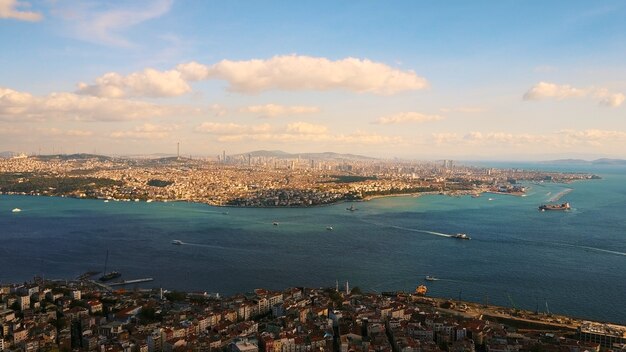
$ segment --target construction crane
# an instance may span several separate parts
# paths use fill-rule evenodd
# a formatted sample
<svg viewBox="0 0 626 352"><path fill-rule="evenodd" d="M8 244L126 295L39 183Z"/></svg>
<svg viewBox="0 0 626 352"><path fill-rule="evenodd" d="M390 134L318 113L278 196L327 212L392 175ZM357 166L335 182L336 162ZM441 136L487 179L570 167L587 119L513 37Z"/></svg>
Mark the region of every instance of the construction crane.
<svg viewBox="0 0 626 352"><path fill-rule="evenodd" d="M507 293L508 300L510 301L511 305L515 312L516 313L520 312L519 311L519 310L515 304L510 294L511 293Z"/></svg>

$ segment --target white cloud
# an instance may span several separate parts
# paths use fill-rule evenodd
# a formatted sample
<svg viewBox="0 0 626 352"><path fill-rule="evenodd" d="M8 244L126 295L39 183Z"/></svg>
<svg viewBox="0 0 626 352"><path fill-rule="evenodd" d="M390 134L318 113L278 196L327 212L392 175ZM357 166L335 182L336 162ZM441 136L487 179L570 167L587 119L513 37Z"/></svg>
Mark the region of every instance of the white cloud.
<svg viewBox="0 0 626 352"><path fill-rule="evenodd" d="M487 111L487 109L481 107L465 106L460 106L462 107L448 108L441 108L440 111L444 113L456 113L454 112L461 113L481 113Z"/></svg>
<svg viewBox="0 0 626 352"><path fill-rule="evenodd" d="M255 125L246 125L231 123L222 123L206 122L197 127L195 131L211 134L216 136L216 140L220 142L228 142L251 141L278 144L309 143L320 143L324 142L328 143L350 145L379 145L383 144L390 145L405 143L401 137L391 136L387 136L360 131L349 134L333 134L328 131L328 127L304 122L294 122L280 128L273 128L269 124Z"/></svg>
<svg viewBox="0 0 626 352"><path fill-rule="evenodd" d="M475 131L464 134L452 133L436 133L431 135L432 142L439 146L443 146L448 145L457 148L462 147L487 147L491 148L498 147L514 147L519 149L523 149L554 150L568 150L575 147L584 147L588 146L597 147L608 147L612 145L623 145L626 141L626 132L606 130L589 129L587 130L563 130L551 133L540 134L498 132L481 132Z"/></svg>
<svg viewBox="0 0 626 352"><path fill-rule="evenodd" d="M175 130L177 126L169 125L161 125L146 123L140 126L136 126L133 130L125 131L115 131L110 134L110 137L116 139L163 139L169 137L171 131Z"/></svg>
<svg viewBox="0 0 626 352"><path fill-rule="evenodd" d="M0 0L0 18L13 19L32 22L36 21L40 21L43 17L40 13L30 11L26 11L18 9L20 7L30 7L30 3L22 1L12 0Z"/></svg>
<svg viewBox="0 0 626 352"><path fill-rule="evenodd" d="M72 2L65 8L61 8L54 12L71 23L73 36L83 40L106 45L128 47L134 45L122 35L124 31L143 22L162 16L170 10L173 0L158 0L154 1L145 0L130 2L103 2L97 1L77 3Z"/></svg>
<svg viewBox="0 0 626 352"><path fill-rule="evenodd" d="M266 133L271 131L271 126L268 124L252 125L254 126L231 123L205 122L196 128L196 131L205 133L230 135L241 134L253 134Z"/></svg>
<svg viewBox="0 0 626 352"><path fill-rule="evenodd" d="M619 107L626 100L626 96L624 94L620 93L610 93L607 91L601 90L597 95L597 96L600 100L599 104L604 106L611 107Z"/></svg>
<svg viewBox="0 0 626 352"><path fill-rule="evenodd" d="M314 134L318 135L327 133L328 129L326 126L314 124L303 122L295 122L287 125L286 130L287 133L300 134Z"/></svg>
<svg viewBox="0 0 626 352"><path fill-rule="evenodd" d="M191 91L191 87L187 83L181 76L181 72L174 70L163 72L148 68L140 72L138 72L123 76L117 73L111 72L97 78L95 84L89 85L81 82L78 87L77 93L82 94L110 98L137 97L170 97L182 95Z"/></svg>
<svg viewBox="0 0 626 352"><path fill-rule="evenodd" d="M177 65L176 70L181 73L182 78L189 81L197 81L204 80L208 78L210 73L208 67L202 64L193 61L191 62Z"/></svg>
<svg viewBox="0 0 626 352"><path fill-rule="evenodd" d="M230 89L237 92L252 93L275 89L291 91L296 90L321 90L342 89L361 93L365 92L388 95L403 91L423 89L428 86L427 80L417 75L412 71L402 71L381 63L375 62L365 59L349 58L333 61L325 58L292 55L287 56L276 56L270 59L264 60L257 59L244 61L236 61L224 60L210 67L207 76L228 81Z"/></svg>
<svg viewBox="0 0 626 352"><path fill-rule="evenodd" d="M197 115L205 113L204 109L181 106L158 105L145 102L119 99L113 99L78 95L71 93L52 93L46 96L39 97L26 93L0 87L0 120L11 121L39 121L54 120L99 121L118 121L144 119L167 116L182 115Z"/></svg>
<svg viewBox="0 0 626 352"><path fill-rule="evenodd" d="M554 99L561 100L572 98L578 98L589 97L597 100L600 105L610 107L618 107L626 100L626 96L621 93L611 93L608 89L595 87L585 88L576 88L569 85L561 85L545 82L540 82L534 86L524 94L523 99L526 100Z"/></svg>
<svg viewBox="0 0 626 352"><path fill-rule="evenodd" d="M379 124L396 124L414 122L420 122L435 121L443 119L443 117L438 115L432 115L424 114L417 112L402 112L395 114L381 117L377 119L374 123Z"/></svg>
<svg viewBox="0 0 626 352"><path fill-rule="evenodd" d="M319 107L311 106L288 106L273 104L267 104L265 105L260 105L250 106L244 107L239 110L240 112L256 114L263 118L269 118L287 115L296 115L316 113L320 111Z"/></svg>
<svg viewBox="0 0 626 352"><path fill-rule="evenodd" d="M561 100L563 99L575 97L583 97L588 93L584 90L575 88L569 85L559 85L552 83L544 82L540 82L534 86L528 91L524 95L524 100L537 100L549 98L553 98Z"/></svg>
<svg viewBox="0 0 626 352"><path fill-rule="evenodd" d="M222 79L228 82L230 90L245 93L255 93L274 89L291 91L304 90L318 90L322 91L338 89L362 93L370 93L388 95L404 91L423 89L428 86L428 82L411 71L402 71L383 64L364 59L348 58L334 61L324 58L291 55L289 56L276 56L267 60L259 60L237 61L223 60L211 66L191 62L177 65L175 69L163 72L149 69L124 76L114 72L108 73L96 79L96 83L91 85L83 83L79 85L79 93L105 97L144 96L157 97L182 95L192 90L187 82L214 79Z"/></svg>
<svg viewBox="0 0 626 352"><path fill-rule="evenodd" d="M37 130L40 135L49 136L72 137L89 137L94 135L93 131L73 129L67 130L56 128L38 128Z"/></svg>

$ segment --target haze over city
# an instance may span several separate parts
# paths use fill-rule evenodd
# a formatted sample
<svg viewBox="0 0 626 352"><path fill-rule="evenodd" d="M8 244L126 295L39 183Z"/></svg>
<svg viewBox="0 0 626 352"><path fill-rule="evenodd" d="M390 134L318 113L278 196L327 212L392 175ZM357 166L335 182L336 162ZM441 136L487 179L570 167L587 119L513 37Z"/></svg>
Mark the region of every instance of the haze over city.
<svg viewBox="0 0 626 352"><path fill-rule="evenodd" d="M281 150L289 152L348 152L380 157L533 160L564 158L623 157L626 152L625 94L626 5L621 1L573 2L508 1L439 3L417 2L284 2L124 1L96 2L0 0L0 40L3 44L0 65L0 150L26 153L175 154L178 141L183 154L214 156L222 152L242 153L258 149Z"/></svg>

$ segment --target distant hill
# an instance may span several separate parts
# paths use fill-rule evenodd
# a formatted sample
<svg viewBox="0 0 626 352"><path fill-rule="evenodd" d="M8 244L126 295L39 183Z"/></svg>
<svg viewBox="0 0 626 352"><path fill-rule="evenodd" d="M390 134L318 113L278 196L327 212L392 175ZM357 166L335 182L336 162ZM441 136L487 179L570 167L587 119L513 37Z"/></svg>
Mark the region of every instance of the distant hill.
<svg viewBox="0 0 626 352"><path fill-rule="evenodd" d="M601 159L589 160L591 161L580 159L562 159L543 162L549 164L570 164L593 165L626 165L626 160L622 159L599 158Z"/></svg>
<svg viewBox="0 0 626 352"><path fill-rule="evenodd" d="M77 154L66 154L46 155L42 155L34 157L43 160L50 160L54 159L69 160L79 160L96 159L101 161L112 160L113 158L107 156L92 154L81 153Z"/></svg>
<svg viewBox="0 0 626 352"><path fill-rule="evenodd" d="M247 157L249 154L253 157L261 157L283 159L292 159L300 157L301 159L310 160L310 159L317 160L376 160L376 158L353 154L344 154L331 152L315 153L289 153L278 150L266 151L268 150L260 150L234 155L230 157Z"/></svg>

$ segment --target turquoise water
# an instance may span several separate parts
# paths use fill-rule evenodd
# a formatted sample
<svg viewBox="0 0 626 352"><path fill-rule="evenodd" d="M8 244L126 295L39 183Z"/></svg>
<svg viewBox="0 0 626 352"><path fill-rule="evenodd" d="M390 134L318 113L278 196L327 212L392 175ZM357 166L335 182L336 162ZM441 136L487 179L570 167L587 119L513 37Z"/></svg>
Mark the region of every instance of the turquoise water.
<svg viewBox="0 0 626 352"><path fill-rule="evenodd" d="M0 196L0 282L20 282L41 274L48 278L71 278L89 270L102 270L108 248L110 269L122 272L125 279L152 277L156 280L144 286L234 294L260 287L280 289L290 286L335 286L335 279L369 291L412 290L428 275L437 276L441 281L427 283L430 295L510 306L511 302L524 309L546 311L546 301L551 312L626 324L626 202L626 167L606 167L583 170L573 165L570 170L594 171L604 179L564 184L531 184L527 197L485 194L479 198L438 196L382 198L354 204L359 210L352 212L346 211L347 204L305 209L262 209L220 208L188 203L109 202L60 198L17 196ZM570 202L574 209L569 212L539 212L536 207L566 189L573 189L560 200ZM462 232L472 237L472 241L462 241L445 236ZM173 239L184 241L184 246L171 245ZM19 214L10 212L15 207L23 209Z"/></svg>

